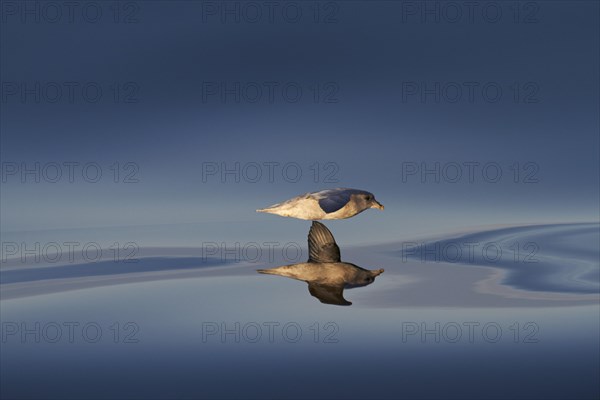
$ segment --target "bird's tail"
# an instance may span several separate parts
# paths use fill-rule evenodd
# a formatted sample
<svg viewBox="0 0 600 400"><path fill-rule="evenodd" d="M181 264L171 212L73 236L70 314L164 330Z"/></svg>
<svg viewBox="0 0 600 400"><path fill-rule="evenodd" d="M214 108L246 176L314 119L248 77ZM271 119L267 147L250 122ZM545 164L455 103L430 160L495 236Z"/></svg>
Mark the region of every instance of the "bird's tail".
<svg viewBox="0 0 600 400"><path fill-rule="evenodd" d="M277 273L272 271L273 270L265 269L258 269L257 271L258 273L267 274L277 275Z"/></svg>
<svg viewBox="0 0 600 400"><path fill-rule="evenodd" d="M276 268L268 269L261 269L257 270L258 273L283 276L291 278L303 280L303 273L302 275L303 270L298 268L299 264L291 264L293 265L281 266Z"/></svg>
<svg viewBox="0 0 600 400"><path fill-rule="evenodd" d="M257 211L255 212L268 213L273 213L279 205L280 204L276 204L265 208L255 210Z"/></svg>

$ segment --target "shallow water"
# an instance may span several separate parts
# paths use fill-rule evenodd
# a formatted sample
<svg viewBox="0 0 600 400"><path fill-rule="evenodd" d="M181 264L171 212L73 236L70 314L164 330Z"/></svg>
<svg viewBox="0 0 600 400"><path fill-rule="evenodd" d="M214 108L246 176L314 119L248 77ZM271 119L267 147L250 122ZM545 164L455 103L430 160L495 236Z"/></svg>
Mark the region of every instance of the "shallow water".
<svg viewBox="0 0 600 400"><path fill-rule="evenodd" d="M404 258L422 261L449 262L479 266L488 266L500 268L509 271L503 283L526 290L567 293L588 293L595 294L600 291L600 270L598 262L600 255L600 232L597 224L558 224L550 225L506 228L468 234L443 240L424 243L404 243L399 255Z"/></svg>
<svg viewBox="0 0 600 400"><path fill-rule="evenodd" d="M538 243L537 263L525 264L511 257L492 263L411 258L397 252L405 243L342 249L342 259L370 269L382 267L387 271L367 287L346 290L344 296L354 304L348 308L322 304L309 294L306 283L275 276L258 275L254 270L286 263L280 258L267 262L222 263L204 258L192 250L147 250L137 264L54 265L41 267L5 264L2 271L2 352L1 357L2 397L19 398L142 397L277 398L441 398L599 398L600 312L598 291L597 224L523 227L458 235L425 243L473 241L507 247L514 241Z"/></svg>

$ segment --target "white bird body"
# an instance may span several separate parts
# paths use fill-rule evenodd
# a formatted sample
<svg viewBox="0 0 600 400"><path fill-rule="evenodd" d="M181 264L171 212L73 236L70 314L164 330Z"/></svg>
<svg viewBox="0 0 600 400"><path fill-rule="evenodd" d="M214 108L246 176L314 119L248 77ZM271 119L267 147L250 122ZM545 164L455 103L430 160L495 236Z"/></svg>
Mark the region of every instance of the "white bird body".
<svg viewBox="0 0 600 400"><path fill-rule="evenodd" d="M384 209L383 205L376 201L374 196L370 193L362 190L343 188L339 188L305 194L257 211L258 212L270 213L282 216L308 220L328 220L349 218L369 208L373 208Z"/></svg>

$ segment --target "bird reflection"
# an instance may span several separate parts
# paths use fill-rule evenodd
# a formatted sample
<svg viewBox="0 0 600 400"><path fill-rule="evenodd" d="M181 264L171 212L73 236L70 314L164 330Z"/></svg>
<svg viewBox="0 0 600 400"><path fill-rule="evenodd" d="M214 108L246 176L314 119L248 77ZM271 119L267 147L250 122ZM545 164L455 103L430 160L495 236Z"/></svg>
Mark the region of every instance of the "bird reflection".
<svg viewBox="0 0 600 400"><path fill-rule="evenodd" d="M341 262L340 251L331 232L321 223L313 221L308 236L309 258L308 262L288 265L270 269L259 269L258 273L278 275L304 281L308 283L310 294L326 304L341 305L352 305L343 296L343 289L348 288L362 287L373 283L376 277L385 271L383 269L375 270L367 270L350 263Z"/></svg>

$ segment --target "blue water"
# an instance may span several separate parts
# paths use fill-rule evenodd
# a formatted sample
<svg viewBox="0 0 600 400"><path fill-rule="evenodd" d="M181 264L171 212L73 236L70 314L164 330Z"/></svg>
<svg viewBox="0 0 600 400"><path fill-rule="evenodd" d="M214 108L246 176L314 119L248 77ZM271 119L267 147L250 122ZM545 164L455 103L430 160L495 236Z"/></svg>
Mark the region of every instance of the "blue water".
<svg viewBox="0 0 600 400"><path fill-rule="evenodd" d="M274 276L258 275L255 269L277 265L281 259L270 262L205 262L190 250L162 250L170 255L142 258L133 266L100 262L94 265L4 266L1 275L2 350L0 360L1 393L3 398L360 398L597 398L600 394L600 309L597 289L597 224L510 228L469 234L468 240L499 243L536 241L539 245L535 269L512 258L494 263L403 260L402 254L378 247L342 248L342 259L369 268L382 267L387 270L370 286L345 291L345 297L354 303L349 308L322 304L309 294L306 283ZM486 294L474 289L474 284L496 271L507 271L497 290ZM503 294L502 288L518 288L518 294ZM452 235L443 240L463 240L465 235ZM400 242L388 248L401 248Z"/></svg>
<svg viewBox="0 0 600 400"><path fill-rule="evenodd" d="M527 290L597 294L600 290L600 230L598 224L559 224L524 227L513 227L468 234L431 242L412 242L410 246L405 244L399 254L402 257L420 261L448 262L481 266L489 266L501 268L509 272L504 280L506 284Z"/></svg>

